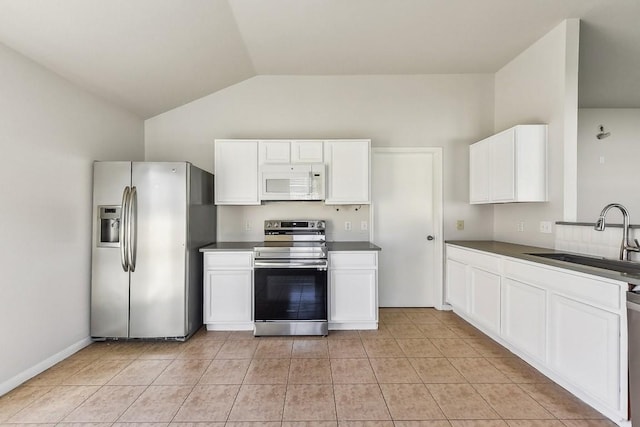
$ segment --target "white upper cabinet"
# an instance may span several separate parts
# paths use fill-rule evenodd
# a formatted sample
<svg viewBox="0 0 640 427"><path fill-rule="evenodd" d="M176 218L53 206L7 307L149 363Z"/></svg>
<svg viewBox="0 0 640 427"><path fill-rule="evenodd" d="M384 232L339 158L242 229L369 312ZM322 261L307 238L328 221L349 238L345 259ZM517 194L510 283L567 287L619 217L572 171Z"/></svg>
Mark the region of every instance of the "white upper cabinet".
<svg viewBox="0 0 640 427"><path fill-rule="evenodd" d="M273 140L269 141L259 141L259 164L274 163L290 163L291 159L290 150L290 141L278 141Z"/></svg>
<svg viewBox="0 0 640 427"><path fill-rule="evenodd" d="M326 204L370 204L370 140L332 140L324 142L324 158L327 169L327 181Z"/></svg>
<svg viewBox="0 0 640 427"><path fill-rule="evenodd" d="M323 140L264 140L259 142L259 164L288 163L323 163Z"/></svg>
<svg viewBox="0 0 640 427"><path fill-rule="evenodd" d="M484 140L470 145L470 203L489 203L490 199L490 194L489 190L490 184L490 141Z"/></svg>
<svg viewBox="0 0 640 427"><path fill-rule="evenodd" d="M215 200L217 205L260 205L260 173L264 165L277 164L325 164L325 203L330 205L345 204L370 204L370 140L226 140L220 139L215 141Z"/></svg>
<svg viewBox="0 0 640 427"><path fill-rule="evenodd" d="M258 165L258 140L215 140L215 163L214 167L215 201L216 205L260 205L259 194Z"/></svg>
<svg viewBox="0 0 640 427"><path fill-rule="evenodd" d="M323 163L323 141L304 141L300 140L298 141L291 141L291 163Z"/></svg>
<svg viewBox="0 0 640 427"><path fill-rule="evenodd" d="M471 145L470 150L470 204L492 203L529 202L543 202L548 200L547 193L547 125L518 125Z"/></svg>

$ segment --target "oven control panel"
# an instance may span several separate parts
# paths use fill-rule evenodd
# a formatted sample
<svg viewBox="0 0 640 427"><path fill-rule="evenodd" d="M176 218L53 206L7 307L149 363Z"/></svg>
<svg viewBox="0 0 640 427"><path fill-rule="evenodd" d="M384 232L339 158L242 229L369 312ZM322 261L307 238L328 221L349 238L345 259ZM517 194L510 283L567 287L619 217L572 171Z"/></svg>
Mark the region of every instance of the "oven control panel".
<svg viewBox="0 0 640 427"><path fill-rule="evenodd" d="M277 230L308 231L324 231L326 227L326 222L323 220L266 220L264 223L264 231Z"/></svg>

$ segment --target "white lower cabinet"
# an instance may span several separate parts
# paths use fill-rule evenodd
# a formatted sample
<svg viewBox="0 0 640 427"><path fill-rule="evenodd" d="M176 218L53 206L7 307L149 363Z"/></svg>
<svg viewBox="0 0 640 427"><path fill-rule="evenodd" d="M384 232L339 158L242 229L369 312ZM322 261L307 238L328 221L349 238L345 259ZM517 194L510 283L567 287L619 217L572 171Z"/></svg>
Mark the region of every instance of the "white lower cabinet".
<svg viewBox="0 0 640 427"><path fill-rule="evenodd" d="M468 312L468 304L467 306L469 292L467 284L467 265L452 258L448 258L446 266L446 276L447 280L446 297L447 302L458 311L466 313Z"/></svg>
<svg viewBox="0 0 640 427"><path fill-rule="evenodd" d="M500 342L562 386L617 423L628 421L626 297L626 283L547 265L447 244L446 287L447 301L458 314Z"/></svg>
<svg viewBox="0 0 640 427"><path fill-rule="evenodd" d="M447 302L467 317L473 319L482 330L493 333L498 333L500 329L500 292L501 280L499 263L495 257L476 252L468 251L455 247L447 246L447 285L446 294Z"/></svg>
<svg viewBox="0 0 640 427"><path fill-rule="evenodd" d="M613 408L620 408L620 315L558 295L550 295L550 367L559 375Z"/></svg>
<svg viewBox="0 0 640 427"><path fill-rule="evenodd" d="M518 281L508 278L504 278L502 285L502 335L517 348L539 361L546 362L546 344L547 338L546 333L547 327L546 290Z"/></svg>
<svg viewBox="0 0 640 427"><path fill-rule="evenodd" d="M253 330L252 307L252 291L253 285L252 252L216 252L204 252L204 322L208 330Z"/></svg>
<svg viewBox="0 0 640 427"><path fill-rule="evenodd" d="M335 330L342 329L378 329L377 278L377 251L358 251L356 252L330 252L329 257L329 329Z"/></svg>
<svg viewBox="0 0 640 427"><path fill-rule="evenodd" d="M469 315L485 328L497 334L500 330L500 293L501 279L500 275L474 267L470 267L470 296Z"/></svg>

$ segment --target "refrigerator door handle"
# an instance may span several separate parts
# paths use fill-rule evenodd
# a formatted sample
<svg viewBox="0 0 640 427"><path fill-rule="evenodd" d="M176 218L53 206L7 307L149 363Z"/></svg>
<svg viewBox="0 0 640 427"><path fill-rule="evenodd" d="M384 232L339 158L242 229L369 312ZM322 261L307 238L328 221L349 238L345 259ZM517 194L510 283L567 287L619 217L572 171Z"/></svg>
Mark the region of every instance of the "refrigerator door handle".
<svg viewBox="0 0 640 427"><path fill-rule="evenodd" d="M128 259L127 262L129 266L129 270L133 272L135 271L137 254L137 188L132 185L129 197L128 213L127 236Z"/></svg>
<svg viewBox="0 0 640 427"><path fill-rule="evenodd" d="M124 272L128 272L129 268L127 260L126 235L126 230L128 226L128 205L130 190L129 186L126 186L123 191L122 200L120 219L119 237L120 249L120 255L121 265L124 271Z"/></svg>

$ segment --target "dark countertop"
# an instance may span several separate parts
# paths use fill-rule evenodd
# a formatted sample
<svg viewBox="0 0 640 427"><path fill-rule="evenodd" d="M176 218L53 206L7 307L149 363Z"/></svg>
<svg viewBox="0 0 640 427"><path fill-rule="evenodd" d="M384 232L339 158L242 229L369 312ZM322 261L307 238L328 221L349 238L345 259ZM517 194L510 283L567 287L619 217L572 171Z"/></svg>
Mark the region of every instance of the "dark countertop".
<svg viewBox="0 0 640 427"><path fill-rule="evenodd" d="M335 251L381 251L382 249L378 246L370 242L362 241L342 241L338 242L327 242L327 247L330 252Z"/></svg>
<svg viewBox="0 0 640 427"><path fill-rule="evenodd" d="M262 244L264 242L218 242L216 243L210 244L199 249L200 252L225 251L253 251L254 247Z"/></svg>
<svg viewBox="0 0 640 427"><path fill-rule="evenodd" d="M621 273L615 271L577 264L551 259L533 256L532 253L571 253L567 251L557 251L553 249L522 245L496 241L446 241L445 243L452 245L486 252L528 261L597 276L636 285L640 285L640 275Z"/></svg>
<svg viewBox="0 0 640 427"><path fill-rule="evenodd" d="M226 251L253 251L254 246L261 246L264 242L218 242L200 248L199 252ZM327 242L328 251L381 251L380 247L370 242L362 241L344 241L342 242Z"/></svg>

